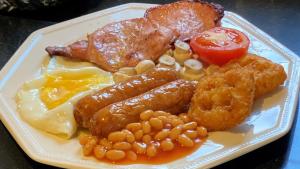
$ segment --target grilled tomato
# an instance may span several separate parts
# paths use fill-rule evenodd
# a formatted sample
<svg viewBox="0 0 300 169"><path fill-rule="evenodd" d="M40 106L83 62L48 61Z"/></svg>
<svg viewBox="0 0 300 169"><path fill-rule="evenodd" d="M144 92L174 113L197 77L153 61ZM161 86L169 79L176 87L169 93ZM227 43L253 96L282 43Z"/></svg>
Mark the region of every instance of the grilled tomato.
<svg viewBox="0 0 300 169"><path fill-rule="evenodd" d="M209 30L203 32L196 37L192 38L190 45L193 51L198 55L199 59L209 64L223 65L232 59L238 58L246 54L248 50L250 42L247 36L243 33L237 30L229 28L220 27L216 27Z"/></svg>

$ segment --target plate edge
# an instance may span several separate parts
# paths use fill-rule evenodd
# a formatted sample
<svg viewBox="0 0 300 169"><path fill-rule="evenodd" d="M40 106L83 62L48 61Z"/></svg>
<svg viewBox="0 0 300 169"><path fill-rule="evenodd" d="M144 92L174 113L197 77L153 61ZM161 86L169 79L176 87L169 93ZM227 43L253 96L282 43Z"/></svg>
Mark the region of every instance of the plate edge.
<svg viewBox="0 0 300 169"><path fill-rule="evenodd" d="M13 58L13 56L17 55L17 54L20 49L24 44L26 42L35 36L37 34L42 33L44 33L39 31L44 31L42 30L46 28L44 28L43 28L36 31L29 35L20 47L12 56L12 57L2 69L1 68L0 77L1 77L3 69L5 70L5 68L10 62L14 62L10 60L14 59ZM286 128L286 133L285 133L281 136L279 138L281 137L285 134L290 130L291 124L290 127ZM296 58L296 65L299 65L299 58ZM40 162L39 158L31 158L33 159L39 162ZM284 50L290 50L287 48L283 46L285 45L282 45ZM140 5L144 3L128 3L131 4L138 4ZM275 41L275 44L276 42L278 43L277 45L276 43L277 47L279 43L279 47L280 47L281 44L277 41ZM297 55L292 52L292 51L287 52L289 53L293 53L295 57ZM298 99L294 99L294 102L297 102ZM90 15L97 13L96 11L95 13L87 14ZM129 4L123 4L125 5L121 5L121 6L125 6ZM299 86L298 84L297 91L299 90ZM31 157L29 154L31 153L25 153L27 154ZM110 8L106 9L104 10L109 10ZM295 108L293 109L297 109L296 108L294 103L295 107L294 105ZM0 87L0 91L1 93L1 89ZM1 117L1 120L3 123L2 119ZM74 20L77 19L76 17ZM268 36L270 35L265 34ZM296 74L299 74L299 70L298 73ZM252 151L251 149L249 152ZM64 22L69 22L67 21L66 21ZM53 25L51 26L56 26L54 25ZM12 134L11 131L10 134ZM51 164L49 165L54 165L52 164ZM5 126L7 127L6 124ZM152 5L151 3L150 5ZM118 7L117 5L116 7ZM98 12L100 12L99 10ZM84 17L83 15L82 17ZM79 18L81 18L80 16ZM60 24L59 22L58 24ZM45 27L47 28L49 27ZM258 30L260 30L259 28ZM1 116L1 112L0 114ZM295 114L294 112L293 114ZM270 142L272 142L271 140ZM255 147L254 149L256 149ZM234 156L233 158L235 158Z"/></svg>

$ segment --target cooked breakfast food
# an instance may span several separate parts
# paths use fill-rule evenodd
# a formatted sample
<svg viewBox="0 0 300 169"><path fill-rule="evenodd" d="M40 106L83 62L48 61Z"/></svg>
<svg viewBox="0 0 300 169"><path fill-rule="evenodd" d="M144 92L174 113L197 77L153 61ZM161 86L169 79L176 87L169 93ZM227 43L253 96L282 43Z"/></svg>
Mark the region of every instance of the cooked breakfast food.
<svg viewBox="0 0 300 169"><path fill-rule="evenodd" d="M89 61L96 64L101 68L107 71L114 72L118 71L121 67L136 66L141 60L151 60L155 61L170 48L170 44L179 36L180 39L188 40L188 39L202 31L215 27L223 16L224 12L222 7L218 5L201 2L183 1L169 4L170 5L163 5L156 8L149 9L146 13L144 18L139 18L126 20L109 24L99 29L88 36L88 40L84 40L76 42L65 47L47 47L46 50L50 56L57 55Z"/></svg>
<svg viewBox="0 0 300 169"><path fill-rule="evenodd" d="M250 42L247 36L243 33L237 30L229 28L220 27L216 27L209 30L207 30L194 37L191 41L190 44L194 52L198 54L198 58L204 62L208 64L212 64L221 66L225 64L229 61L233 59L239 58L247 54Z"/></svg>
<svg viewBox="0 0 300 169"><path fill-rule="evenodd" d="M137 96L118 102L112 104L101 109L95 113L91 120L90 131L95 135L104 136L113 131L115 131L123 128L129 123L138 121L138 118L141 112L150 109L155 111L158 110L165 110L163 111L173 110L174 112L169 113L177 114L186 111L191 99L194 92L196 83L192 81L177 80L153 89L147 92ZM173 108L175 105L177 108L175 111Z"/></svg>
<svg viewBox="0 0 300 169"><path fill-rule="evenodd" d="M198 147L205 139L207 135L207 129L198 125L197 122L193 121L184 113L180 114L177 116L164 111L159 111L145 110L139 116L137 122L127 124L125 128L121 130L112 132L107 137L100 138L86 134L81 134L79 137L80 144L83 146L83 155L93 155L100 160L107 159L113 161L118 161L118 164L134 162L134 161L145 162L150 158L155 161L158 161L153 163L159 163L164 160L158 160L161 159L165 159L166 153L173 151L182 152L174 156L168 154L168 156L172 156L163 162L171 161L174 158L182 157L188 154L190 149L194 147Z"/></svg>
<svg viewBox="0 0 300 169"><path fill-rule="evenodd" d="M173 41L177 34L173 30L166 28L157 28L145 18L138 18L136 19L131 19L109 24L99 29L88 36L88 41L82 41L76 42L66 47L47 47L46 50L51 55L57 55L89 61L94 63L103 69L112 72L117 72L120 68L130 66L135 66L139 61L148 59L149 60L155 60L167 50L170 48L169 44Z"/></svg>
<svg viewBox="0 0 300 169"><path fill-rule="evenodd" d="M255 81L255 98L258 98L272 91L284 83L287 77L284 68L280 65L260 56L252 54L248 54L245 56L231 61L223 67L221 68L224 72L225 71L229 69L232 69L232 67L239 67L237 66L243 67L253 72Z"/></svg>
<svg viewBox="0 0 300 169"><path fill-rule="evenodd" d="M209 66L206 70L204 74L209 75L209 74L222 73L229 71L233 69L240 69L245 68L249 71L253 72L254 77L255 81L255 98L258 98L272 91L284 83L287 77L284 68L280 65L260 56L253 54L248 53L248 54L240 58L232 60L223 66L221 67L214 65Z"/></svg>
<svg viewBox="0 0 300 169"><path fill-rule="evenodd" d="M53 57L46 68L44 73L40 76L23 84L21 88L16 95L17 109L23 119L28 123L35 127L47 132L67 138L71 138L77 130L77 125L73 113L73 105L81 98L93 92L94 91L113 84L112 74L95 67L91 66L81 62L81 66L79 63L75 64L70 63L70 61L63 60Z"/></svg>
<svg viewBox="0 0 300 169"><path fill-rule="evenodd" d="M251 112L251 110L254 98L255 89L255 84L253 74L253 72L245 68L240 68L238 69L232 69L226 72L209 75L201 79L198 84L189 109L188 115L200 125L204 126L210 131L217 131L226 130L234 127L243 122L246 117L248 117Z"/></svg>
<svg viewBox="0 0 300 169"><path fill-rule="evenodd" d="M178 39L184 41L189 40L193 37L198 35L199 33L204 31L215 27L219 25L221 20L224 15L224 11L223 7L217 4L209 3L203 1L191 0L189 1L181 1L164 5L162 5L148 9L145 14L145 17L151 21L155 25L158 27L166 27L170 29L174 30L179 33Z"/></svg>
<svg viewBox="0 0 300 169"><path fill-rule="evenodd" d="M108 162L129 163L142 163L150 160L154 163L165 162L183 157L199 147L211 131L221 131L230 129L239 125L251 114L253 104L256 99L272 91L285 82L287 76L282 66L260 56L248 53L250 41L246 34L231 28L220 27L220 21L225 13L221 6L200 1L181 1L151 8L147 10L144 17L125 20L108 24L89 35L87 40L78 41L65 47L46 47L48 55L60 55L51 58L41 77L35 80L25 83L17 95L18 110L23 118L32 125L45 131L60 135L66 135L68 139L76 132L77 126L87 128L89 133L85 135L81 135L79 139L82 146L84 155L93 155L98 159ZM92 63L81 62L87 61Z"/></svg>
<svg viewBox="0 0 300 169"><path fill-rule="evenodd" d="M151 70L142 74L134 76L128 80L102 89L98 91L79 100L75 106L74 111L74 115L77 122L79 126L89 127L91 117L99 110L104 107L113 103L117 102L139 95L148 91L154 88L175 80L178 78L174 70L166 69L161 69L157 68L152 70Z"/></svg>

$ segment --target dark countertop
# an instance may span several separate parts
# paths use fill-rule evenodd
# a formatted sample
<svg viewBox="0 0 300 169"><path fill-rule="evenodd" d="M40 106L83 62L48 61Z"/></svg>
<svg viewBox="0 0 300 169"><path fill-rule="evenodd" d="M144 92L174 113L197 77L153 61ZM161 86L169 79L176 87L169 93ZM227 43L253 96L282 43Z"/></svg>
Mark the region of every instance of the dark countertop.
<svg viewBox="0 0 300 169"><path fill-rule="evenodd" d="M133 1L127 0L86 0L74 0L72 5L66 5L52 9L45 9L35 12L27 12L11 14L0 14L0 68L2 68L16 50L22 43L29 34L38 29L59 22L103 9L130 2L157 3L166 3L172 1L156 0L137 0ZM219 3L224 6L226 10L235 12L243 17L273 37L300 56L300 1L296 0L228 0L224 1L220 0L213 0L213 2ZM216 167L217 169L228 168L255 168L259 169L280 168L300 168L300 122L299 109L297 106L295 119L291 130L288 134L276 141L256 150L231 161ZM0 169L55 168L38 163L30 159L17 144L6 129L2 123L0 123Z"/></svg>

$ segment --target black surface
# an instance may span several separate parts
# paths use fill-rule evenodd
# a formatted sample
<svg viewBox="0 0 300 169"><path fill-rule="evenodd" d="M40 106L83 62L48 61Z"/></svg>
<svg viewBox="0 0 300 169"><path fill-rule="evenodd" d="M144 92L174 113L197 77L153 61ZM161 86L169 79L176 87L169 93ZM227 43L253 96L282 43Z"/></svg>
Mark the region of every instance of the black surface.
<svg viewBox="0 0 300 169"><path fill-rule="evenodd" d="M130 2L159 3L166 3L172 1L138 0L133 1L127 0L74 0L72 5L66 4L60 7L33 12L19 12L12 14L4 14L0 15L0 68L2 68L15 51L30 33L38 29L58 22L76 17L113 6ZM232 11L242 16L255 25L273 37L300 56L300 1L298 0L215 0L213 1L223 5L226 10ZM264 169L283 168L300 168L300 123L299 110L297 107L295 119L291 130L287 135L276 141L245 155L217 167L217 169L230 168L250 168ZM13 139L1 122L0 127L0 169L47 168L54 168L33 161L24 153Z"/></svg>

